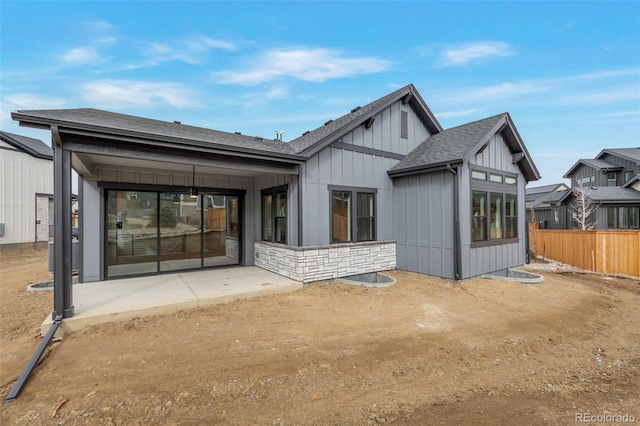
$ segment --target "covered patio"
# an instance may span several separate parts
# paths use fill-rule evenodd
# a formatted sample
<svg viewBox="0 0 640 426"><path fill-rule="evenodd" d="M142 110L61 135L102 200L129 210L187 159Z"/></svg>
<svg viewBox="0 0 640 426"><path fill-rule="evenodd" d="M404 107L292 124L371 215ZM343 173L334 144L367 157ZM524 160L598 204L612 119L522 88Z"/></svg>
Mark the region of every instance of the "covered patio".
<svg viewBox="0 0 640 426"><path fill-rule="evenodd" d="M169 314L182 310L227 303L235 300L267 295L293 292L304 287L301 283L254 266L246 266L155 275L78 284L73 285L75 316L67 318L60 324L56 335L61 336L67 332L78 330L90 325L118 321L124 321L143 316ZM46 334L53 323L52 317L48 316L40 327L42 335Z"/></svg>

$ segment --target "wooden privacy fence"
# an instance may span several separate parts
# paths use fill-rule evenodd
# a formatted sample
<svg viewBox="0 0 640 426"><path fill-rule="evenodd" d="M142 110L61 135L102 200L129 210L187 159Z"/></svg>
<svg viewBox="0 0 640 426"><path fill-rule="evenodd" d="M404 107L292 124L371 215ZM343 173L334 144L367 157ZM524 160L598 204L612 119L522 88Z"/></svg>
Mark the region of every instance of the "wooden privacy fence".
<svg viewBox="0 0 640 426"><path fill-rule="evenodd" d="M636 276L640 276L640 231L614 230L558 230L536 229L532 226L529 230L530 247L536 254L584 269L604 273L615 273Z"/></svg>

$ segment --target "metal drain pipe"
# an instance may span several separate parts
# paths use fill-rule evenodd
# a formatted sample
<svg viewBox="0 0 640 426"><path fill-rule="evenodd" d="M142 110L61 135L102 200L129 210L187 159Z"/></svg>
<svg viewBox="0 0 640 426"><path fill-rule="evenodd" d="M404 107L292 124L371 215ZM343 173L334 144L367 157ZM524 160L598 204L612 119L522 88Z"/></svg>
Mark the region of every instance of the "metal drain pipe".
<svg viewBox="0 0 640 426"><path fill-rule="evenodd" d="M5 403L14 402L17 398L22 390L28 379L44 352L47 346L52 339L62 321L62 315L58 315L54 320L51 327L26 367L9 393L5 400Z"/></svg>

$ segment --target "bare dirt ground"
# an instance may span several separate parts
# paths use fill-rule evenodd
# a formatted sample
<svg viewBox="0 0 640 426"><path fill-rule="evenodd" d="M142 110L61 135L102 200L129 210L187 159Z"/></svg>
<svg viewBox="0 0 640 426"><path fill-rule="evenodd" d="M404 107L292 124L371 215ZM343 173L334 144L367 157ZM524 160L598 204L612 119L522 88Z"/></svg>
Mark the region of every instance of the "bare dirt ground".
<svg viewBox="0 0 640 426"><path fill-rule="evenodd" d="M573 424L577 413L633 416L640 424L640 280L570 272L544 272L545 281L539 286L475 278L461 283L395 270L396 286L373 289L337 283L313 286L290 294L263 297L207 308L96 326L66 335L63 340L52 344L16 402L2 405L0 424L41 425L221 424L232 425L452 424ZM52 309L52 292L26 292L27 284L48 279L45 251L0 251L0 393L4 399L39 344L39 325Z"/></svg>

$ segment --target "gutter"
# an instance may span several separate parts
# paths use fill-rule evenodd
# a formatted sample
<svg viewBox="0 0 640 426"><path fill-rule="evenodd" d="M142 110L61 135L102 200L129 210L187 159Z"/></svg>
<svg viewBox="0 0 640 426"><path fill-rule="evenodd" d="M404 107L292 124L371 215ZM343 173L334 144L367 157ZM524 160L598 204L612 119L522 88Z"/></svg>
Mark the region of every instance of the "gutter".
<svg viewBox="0 0 640 426"><path fill-rule="evenodd" d="M62 321L62 315L58 315L54 320L51 327L31 359L6 398L5 403L15 402L22 390L31 374L37 365L45 350L58 328Z"/></svg>

